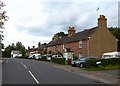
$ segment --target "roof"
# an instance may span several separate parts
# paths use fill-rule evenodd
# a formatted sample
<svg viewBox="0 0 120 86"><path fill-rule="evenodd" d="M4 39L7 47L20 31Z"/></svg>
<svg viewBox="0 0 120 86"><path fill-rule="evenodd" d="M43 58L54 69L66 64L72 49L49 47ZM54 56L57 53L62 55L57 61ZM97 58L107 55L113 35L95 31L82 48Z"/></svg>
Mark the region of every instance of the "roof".
<svg viewBox="0 0 120 86"><path fill-rule="evenodd" d="M95 28L87 29L85 30L77 33L69 37L65 37L58 39L54 41L49 42L47 46L50 47L48 46L60 45L61 44L73 42L86 39L87 38L94 32L95 32L95 31L97 27L93 27Z"/></svg>

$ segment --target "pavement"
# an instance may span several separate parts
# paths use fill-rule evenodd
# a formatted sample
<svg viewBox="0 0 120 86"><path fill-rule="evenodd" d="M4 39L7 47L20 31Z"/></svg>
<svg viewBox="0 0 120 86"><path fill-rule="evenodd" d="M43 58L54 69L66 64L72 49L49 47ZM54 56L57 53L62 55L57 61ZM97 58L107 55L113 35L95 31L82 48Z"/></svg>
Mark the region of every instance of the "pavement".
<svg viewBox="0 0 120 86"><path fill-rule="evenodd" d="M0 63L4 62L2 61L4 60L0 60Z"/></svg>
<svg viewBox="0 0 120 86"><path fill-rule="evenodd" d="M120 82L120 78L119 74L120 76L119 72L120 70L111 70L97 71L86 71L81 69L77 67L73 67L70 65L61 65L49 62L44 62L42 63L48 64L55 67L68 71L73 73L77 73L78 74L89 78L92 79L100 81L104 83L111 84L119 84Z"/></svg>

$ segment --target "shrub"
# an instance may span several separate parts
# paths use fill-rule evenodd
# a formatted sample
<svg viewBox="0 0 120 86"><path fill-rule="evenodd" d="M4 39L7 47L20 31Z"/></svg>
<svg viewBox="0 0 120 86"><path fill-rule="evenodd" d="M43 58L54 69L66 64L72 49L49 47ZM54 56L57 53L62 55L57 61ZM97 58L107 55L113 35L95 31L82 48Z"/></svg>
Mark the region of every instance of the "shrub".
<svg viewBox="0 0 120 86"><path fill-rule="evenodd" d="M97 59L95 60L87 60L86 63L86 67L89 68L93 67L97 67L99 66L95 63L101 60Z"/></svg>
<svg viewBox="0 0 120 86"><path fill-rule="evenodd" d="M57 63L60 64L64 64L62 65L66 64L65 59L66 58L51 58L51 62Z"/></svg>
<svg viewBox="0 0 120 86"><path fill-rule="evenodd" d="M73 54L73 60L77 60L79 58Z"/></svg>
<svg viewBox="0 0 120 86"><path fill-rule="evenodd" d="M41 61L47 61L47 60L46 56L42 56L41 59Z"/></svg>
<svg viewBox="0 0 120 86"><path fill-rule="evenodd" d="M101 62L103 66L112 65L120 65L120 58L112 58L110 59L101 59Z"/></svg>
<svg viewBox="0 0 120 86"><path fill-rule="evenodd" d="M97 67L100 66L96 64L96 62L101 61L101 64L100 65L104 67L108 66L109 65L120 65L120 58L112 58L110 59L102 59L92 60L88 60L86 61L87 63L86 67L88 68L93 67Z"/></svg>

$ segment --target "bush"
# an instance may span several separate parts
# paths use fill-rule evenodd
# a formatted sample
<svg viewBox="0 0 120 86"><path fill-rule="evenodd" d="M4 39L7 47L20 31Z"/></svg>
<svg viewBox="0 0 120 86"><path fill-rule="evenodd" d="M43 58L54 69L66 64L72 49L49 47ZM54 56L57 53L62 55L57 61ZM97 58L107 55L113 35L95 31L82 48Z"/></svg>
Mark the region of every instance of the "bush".
<svg viewBox="0 0 120 86"><path fill-rule="evenodd" d="M73 60L77 60L79 58L73 54Z"/></svg>
<svg viewBox="0 0 120 86"><path fill-rule="evenodd" d="M99 66L95 63L101 60L97 59L95 60L87 60L86 63L86 67L89 68L93 67L97 67Z"/></svg>
<svg viewBox="0 0 120 86"><path fill-rule="evenodd" d="M46 56L42 56L41 59L41 61L47 61L47 57Z"/></svg>
<svg viewBox="0 0 120 86"><path fill-rule="evenodd" d="M101 62L103 66L112 65L120 65L120 58L112 58L110 59L101 59Z"/></svg>
<svg viewBox="0 0 120 86"><path fill-rule="evenodd" d="M109 65L120 65L120 58L113 58L109 59L103 59L91 60L87 60L87 65L86 66L87 68L94 67L98 67L98 64L97 66L96 62L101 61L101 64L100 65L104 67L108 66Z"/></svg>
<svg viewBox="0 0 120 86"><path fill-rule="evenodd" d="M66 64L65 59L66 58L51 58L51 62L52 62L65 65Z"/></svg>

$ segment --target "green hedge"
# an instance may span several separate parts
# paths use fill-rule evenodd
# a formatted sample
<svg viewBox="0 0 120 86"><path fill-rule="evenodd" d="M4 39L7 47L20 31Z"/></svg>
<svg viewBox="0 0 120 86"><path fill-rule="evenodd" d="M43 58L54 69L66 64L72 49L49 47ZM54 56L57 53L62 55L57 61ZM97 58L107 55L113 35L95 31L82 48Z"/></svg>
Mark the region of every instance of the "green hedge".
<svg viewBox="0 0 120 86"><path fill-rule="evenodd" d="M52 62L65 65L66 63L65 58L51 58L51 62Z"/></svg>
<svg viewBox="0 0 120 86"><path fill-rule="evenodd" d="M120 58L112 58L110 59L103 59L91 60L87 60L86 63L87 63L86 66L87 68L94 67L98 67L98 64L97 66L96 62L101 61L101 64L99 65L106 67L104 66L113 65L120 65Z"/></svg>
<svg viewBox="0 0 120 86"><path fill-rule="evenodd" d="M120 58L113 58L109 59L101 59L102 66L113 65L120 65Z"/></svg>
<svg viewBox="0 0 120 86"><path fill-rule="evenodd" d="M41 59L41 61L47 61L47 60L46 56L42 56Z"/></svg>

